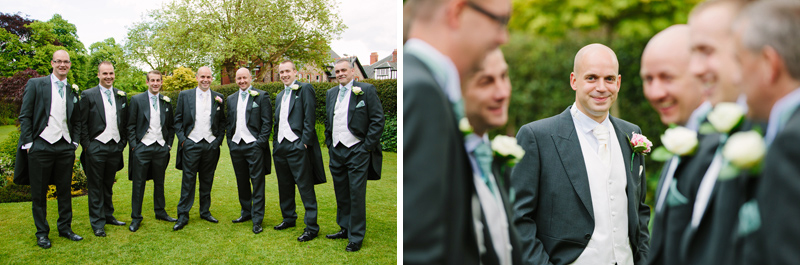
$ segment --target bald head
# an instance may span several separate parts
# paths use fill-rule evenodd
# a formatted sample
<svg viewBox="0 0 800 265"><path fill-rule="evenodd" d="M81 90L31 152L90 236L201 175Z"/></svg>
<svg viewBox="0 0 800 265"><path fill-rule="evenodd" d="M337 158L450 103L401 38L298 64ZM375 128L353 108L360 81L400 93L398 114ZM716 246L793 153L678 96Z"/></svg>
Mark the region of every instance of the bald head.
<svg viewBox="0 0 800 265"><path fill-rule="evenodd" d="M235 78L236 80L237 85L239 86L242 91L246 90L251 86L252 78L249 69L245 68L241 68L237 70Z"/></svg>
<svg viewBox="0 0 800 265"><path fill-rule="evenodd" d="M211 82L213 79L211 71L209 67L204 66L199 68L196 74L196 79L198 82L198 87L203 91L207 91L210 87Z"/></svg>
<svg viewBox="0 0 800 265"><path fill-rule="evenodd" d="M619 64L616 55L613 50L606 46L602 44L597 43L593 43L585 46L578 51L575 57L574 62L573 72L579 72L582 70L580 69L585 63L587 58L593 58L610 59L613 64L617 66L615 68L618 73Z"/></svg>
<svg viewBox="0 0 800 265"><path fill-rule="evenodd" d="M679 24L671 26L652 37L645 48L642 56L644 57L657 55L661 55L673 57L679 57L686 60L688 64L690 49L690 45L689 41L690 31L689 26L685 24Z"/></svg>

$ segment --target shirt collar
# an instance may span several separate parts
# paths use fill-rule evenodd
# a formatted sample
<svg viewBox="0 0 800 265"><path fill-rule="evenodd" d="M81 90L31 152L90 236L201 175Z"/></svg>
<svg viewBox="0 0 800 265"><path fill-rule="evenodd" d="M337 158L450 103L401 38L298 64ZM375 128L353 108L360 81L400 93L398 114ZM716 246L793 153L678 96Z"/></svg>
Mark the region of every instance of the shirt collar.
<svg viewBox="0 0 800 265"><path fill-rule="evenodd" d="M405 43L405 52L416 55L432 71L436 81L448 97L451 102L458 102L461 98L461 88L459 76L457 69L451 59L423 40L412 38Z"/></svg>
<svg viewBox="0 0 800 265"><path fill-rule="evenodd" d="M197 87L196 88L196 93L198 96L202 94L206 94L206 95L210 94L210 87L207 91L203 91L201 88Z"/></svg>
<svg viewBox="0 0 800 265"><path fill-rule="evenodd" d="M485 133L482 137L477 135L473 133L471 133L465 137L464 141L464 145L466 150L468 154L472 155L472 154L477 147L482 143L490 144L488 137L488 133Z"/></svg>
<svg viewBox="0 0 800 265"><path fill-rule="evenodd" d="M144 92L147 93L149 99L152 99L153 95L154 96L157 98L159 98L160 92L154 95L148 91Z"/></svg>
<svg viewBox="0 0 800 265"><path fill-rule="evenodd" d="M349 90L351 89L354 82L354 79L353 79L344 86L347 89L345 90ZM340 89L342 87L341 83L340 85Z"/></svg>
<svg viewBox="0 0 800 265"><path fill-rule="evenodd" d="M106 88L101 85L98 85L98 86L102 91L111 91L113 95L113 86L110 88ZM106 92L102 92L104 93Z"/></svg>
<svg viewBox="0 0 800 265"><path fill-rule="evenodd" d="M51 83L55 83L57 81L61 81L65 83L66 85L68 82L66 78L64 80L60 80L53 74L50 75Z"/></svg>
<svg viewBox="0 0 800 265"><path fill-rule="evenodd" d="M709 101L704 101L699 107L692 112L687 123L685 127L696 132L699 130L699 126L701 122L705 119L709 112L711 111L712 107Z"/></svg>
<svg viewBox="0 0 800 265"><path fill-rule="evenodd" d="M297 80L295 80L290 84L289 85L289 86L284 85L284 89L286 89L291 88L289 87L295 84L296 84Z"/></svg>
<svg viewBox="0 0 800 265"><path fill-rule="evenodd" d="M582 133L587 134L599 125L603 125L610 128L610 123L608 114L602 123L598 123L594 120L589 117L579 110L576 106L576 104L573 104L570 109L571 114L577 130Z"/></svg>
<svg viewBox="0 0 800 265"><path fill-rule="evenodd" d="M773 106L770 113L765 138L768 145L769 145L777 134L779 130L784 124L788 120L783 117L790 115L800 106L800 88L797 88L777 101Z"/></svg>

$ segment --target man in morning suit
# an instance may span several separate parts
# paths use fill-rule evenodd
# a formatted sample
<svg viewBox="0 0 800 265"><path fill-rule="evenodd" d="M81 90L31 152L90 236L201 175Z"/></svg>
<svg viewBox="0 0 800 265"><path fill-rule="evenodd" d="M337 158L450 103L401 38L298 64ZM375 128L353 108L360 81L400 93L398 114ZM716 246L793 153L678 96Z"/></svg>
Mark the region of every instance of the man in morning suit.
<svg viewBox="0 0 800 265"><path fill-rule="evenodd" d="M645 97L659 114L663 124L681 126L695 133L698 145L693 153L680 156L676 155L664 165L655 197L656 201L655 213L648 256L648 264L679 264L680 243L683 235L691 219L697 191L705 172L709 167L718 143L718 138L697 135L700 124L711 109L711 104L704 101L701 84L688 70L690 56L689 33L689 25L674 25L655 35L648 43L643 52L640 73L642 77Z"/></svg>
<svg viewBox="0 0 800 265"><path fill-rule="evenodd" d="M524 148L525 154L512 173L512 187L516 190L515 223L522 239L524 263L533 264L644 264L647 258L649 237L648 224L650 209L645 203L646 191L644 155L633 153L629 140L633 133L642 133L638 126L609 115L609 109L617 97L621 83L616 55L610 48L600 44L590 44L578 51L570 78L571 88L576 91L576 103L558 115L524 125L517 134L518 143Z"/></svg>
<svg viewBox="0 0 800 265"><path fill-rule="evenodd" d="M236 177L239 201L241 206L241 216L231 222L239 223L251 220L253 225L252 232L257 234L263 231L262 225L265 205L265 175L271 173L271 160L269 144L269 137L272 126L272 109L269 94L264 91L251 87L252 77L248 69L242 67L236 71L236 82L240 89L237 93L230 95L227 100L227 141L230 151L231 159Z"/></svg>
<svg viewBox="0 0 800 265"><path fill-rule="evenodd" d="M176 161L176 168L183 170L181 190L181 195L178 206L178 220L173 228L174 231L180 230L188 223L190 211L194 202L196 182L199 178L200 218L213 223L218 223L217 219L212 216L209 209L211 204L211 191L215 172L220 154L220 146L224 137L225 116L223 106L222 94L209 89L213 78L209 67L199 67L196 76L198 88L183 91L179 94L175 116L175 134L179 140Z"/></svg>
<svg viewBox="0 0 800 265"><path fill-rule="evenodd" d="M384 127L383 109L374 85L354 81L355 70L351 62L347 59L340 59L335 62L334 69L339 85L328 90L326 100L327 119L325 125L325 142L330 152L330 162L329 166L334 185L337 204L337 223L341 228L340 232L325 236L330 239L350 239L345 250L351 252L357 251L361 248L366 229L366 189L367 179L380 180L382 160L382 150L380 140Z"/></svg>
<svg viewBox="0 0 800 265"><path fill-rule="evenodd" d="M164 188L165 172L169 161L171 145L174 138L173 115L171 98L159 94L162 83L162 74L154 69L147 74L148 91L131 97L129 111L127 128L130 146L129 165L129 178L133 181L132 190L132 206L130 232L136 232L139 228L143 218L141 214L146 181L152 179L154 186L153 202L156 219L171 222L178 221L169 216L165 210Z"/></svg>
<svg viewBox="0 0 800 265"><path fill-rule="evenodd" d="M749 108L748 116L755 121L768 121L764 138L767 148L754 197L738 210L738 224L733 233L738 238L743 238L743 249L738 252L742 258L736 259L741 264L796 264L800 258L800 228L797 224L800 214L797 204L800 199L800 151L797 147L800 137L800 60L800 38L796 35L800 30L800 4L796 1L763 1L753 3L744 10L736 20L734 29L736 37L736 52L743 72L750 74L742 81Z"/></svg>
<svg viewBox="0 0 800 265"><path fill-rule="evenodd" d="M505 61L502 51L498 48L488 54L477 74L470 78L462 89L464 103L465 115L473 130L465 138L465 144L473 174L472 182L474 185L481 208L482 216L475 216L475 222L484 224L482 231L486 253L481 255L484 264L522 264L520 252L521 246L516 228L512 225L513 215L510 199L510 173L513 168L508 166L504 161L495 158L494 151L488 136L488 130L504 125L508 118L508 108L511 92L511 84L508 75L508 66Z"/></svg>
<svg viewBox="0 0 800 265"><path fill-rule="evenodd" d="M20 127L20 136L17 149L14 182L19 185L31 185L32 213L36 228L37 246L46 249L51 247L51 242L48 236L50 229L46 217L48 185L56 185L59 217L57 223L59 235L76 242L84 239L72 232L71 178L76 149L80 139L80 107L78 103L78 87L74 84L70 85L66 79L71 66L69 54L62 49L53 53L51 64L53 71L50 76L30 79L25 86L19 119Z"/></svg>
<svg viewBox="0 0 800 265"><path fill-rule="evenodd" d="M508 40L508 34L505 24L511 11L510 1L504 0L466 2L453 0L432 1L426 0L407 0L404 7L404 26L409 38L404 46L405 74L403 80L403 154L404 166L403 227L403 264L469 264L488 263L478 251L485 246L478 246L473 210L477 208L476 215L481 213L479 207L473 207L473 199L477 200L472 170L464 146L464 136L458 127L459 121L465 118L461 93L461 80L471 77L489 52ZM464 21L456 27L451 27L449 21Z"/></svg>
<svg viewBox="0 0 800 265"><path fill-rule="evenodd" d="M283 221L273 228L278 231L294 226L297 218L295 198L295 184L299 192L305 209L305 216L304 220L306 227L302 235L296 239L300 242L309 241L317 237L320 228L317 222L317 203L314 185L326 182L320 146L315 128L316 121L315 110L316 100L314 90L310 84L296 81L297 73L294 63L288 60L279 64L279 73L285 89L276 95L276 104L273 140L274 149L273 154L278 184L280 203Z"/></svg>
<svg viewBox="0 0 800 265"><path fill-rule="evenodd" d="M99 86L83 91L80 101L81 109L81 145L83 149L80 158L88 179L88 203L90 223L95 236L102 237L106 236L104 228L105 224L122 226L126 223L117 220L113 215L114 211L112 196L112 188L116 180L116 172L122 169L124 165L122 152L127 144L127 98L125 92L113 87L115 76L114 67L109 61L99 63L98 72Z"/></svg>

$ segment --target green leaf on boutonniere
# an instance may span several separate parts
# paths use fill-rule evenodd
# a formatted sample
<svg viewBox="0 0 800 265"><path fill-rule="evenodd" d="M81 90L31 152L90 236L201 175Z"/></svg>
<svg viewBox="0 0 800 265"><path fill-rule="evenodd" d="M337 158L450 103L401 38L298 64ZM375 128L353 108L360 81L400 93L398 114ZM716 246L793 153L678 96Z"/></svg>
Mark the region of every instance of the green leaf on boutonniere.
<svg viewBox="0 0 800 265"><path fill-rule="evenodd" d="M698 133L703 135L716 133L717 132L715 128L710 123L706 122L702 124L701 124L698 130Z"/></svg>
<svg viewBox="0 0 800 265"><path fill-rule="evenodd" d="M718 177L718 180L723 181L734 179L739 173L739 169L728 161L724 161L724 163L721 167Z"/></svg>
<svg viewBox="0 0 800 265"><path fill-rule="evenodd" d="M670 159L673 155L673 154L668 151L664 146L658 146L651 154L651 159L655 161L662 162L664 162Z"/></svg>

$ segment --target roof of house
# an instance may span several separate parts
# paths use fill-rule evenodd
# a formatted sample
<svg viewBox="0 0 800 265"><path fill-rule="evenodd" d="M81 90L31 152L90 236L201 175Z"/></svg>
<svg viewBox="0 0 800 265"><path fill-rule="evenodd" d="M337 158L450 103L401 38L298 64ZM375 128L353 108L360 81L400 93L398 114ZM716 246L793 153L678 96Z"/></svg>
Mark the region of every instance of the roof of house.
<svg viewBox="0 0 800 265"><path fill-rule="evenodd" d="M364 69L367 74L369 79L373 79L374 75L375 69L390 68L396 71L397 69L397 62L390 62L394 56L390 55L385 57L370 65L364 66Z"/></svg>

